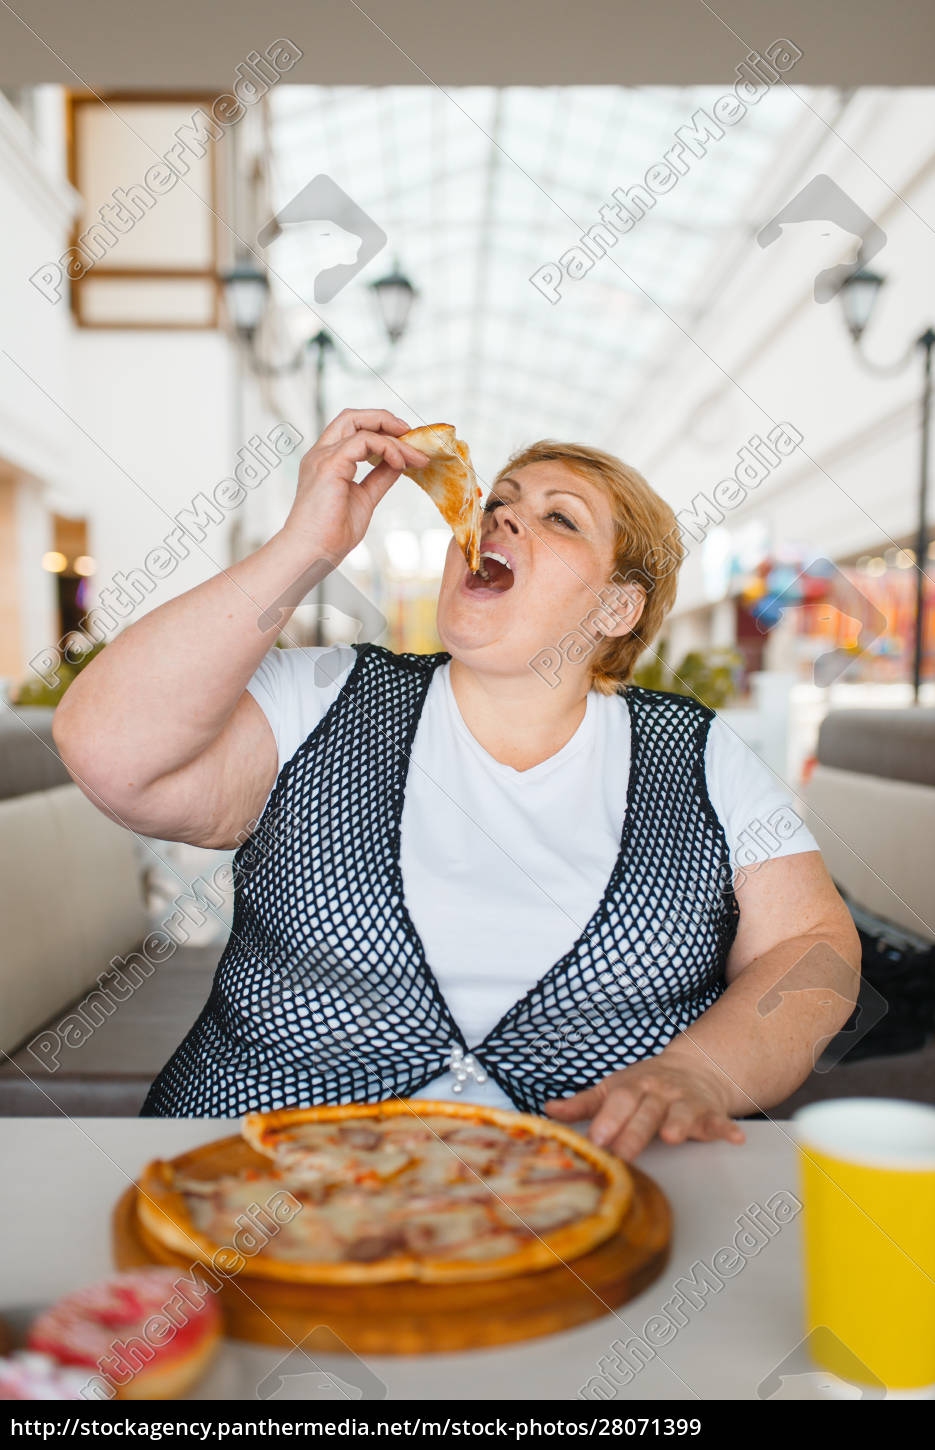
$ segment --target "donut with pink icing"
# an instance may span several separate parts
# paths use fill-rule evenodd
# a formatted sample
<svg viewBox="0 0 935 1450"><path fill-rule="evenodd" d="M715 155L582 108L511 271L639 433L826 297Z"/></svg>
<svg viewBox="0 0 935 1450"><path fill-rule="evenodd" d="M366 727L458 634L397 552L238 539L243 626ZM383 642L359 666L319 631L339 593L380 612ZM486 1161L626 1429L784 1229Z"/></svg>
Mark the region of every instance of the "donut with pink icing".
<svg viewBox="0 0 935 1450"><path fill-rule="evenodd" d="M223 1329L215 1293L180 1270L153 1267L118 1274L67 1295L34 1322L28 1336L28 1348L49 1355L61 1365L80 1368L99 1386L109 1386L118 1399L166 1399L179 1397L201 1376L216 1352Z"/></svg>

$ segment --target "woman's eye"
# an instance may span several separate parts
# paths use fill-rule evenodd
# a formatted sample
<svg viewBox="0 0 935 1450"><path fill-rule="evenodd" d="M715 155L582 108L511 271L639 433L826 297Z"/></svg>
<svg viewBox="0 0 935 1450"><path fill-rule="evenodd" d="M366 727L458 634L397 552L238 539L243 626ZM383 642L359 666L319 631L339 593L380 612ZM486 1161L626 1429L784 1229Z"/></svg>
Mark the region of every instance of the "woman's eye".
<svg viewBox="0 0 935 1450"><path fill-rule="evenodd" d="M564 527L577 532L576 525L566 516L557 510L553 510L547 516L547 518L556 520Z"/></svg>
<svg viewBox="0 0 935 1450"><path fill-rule="evenodd" d="M484 514L493 512L495 509L503 504L503 500L490 496L485 503L483 507Z"/></svg>

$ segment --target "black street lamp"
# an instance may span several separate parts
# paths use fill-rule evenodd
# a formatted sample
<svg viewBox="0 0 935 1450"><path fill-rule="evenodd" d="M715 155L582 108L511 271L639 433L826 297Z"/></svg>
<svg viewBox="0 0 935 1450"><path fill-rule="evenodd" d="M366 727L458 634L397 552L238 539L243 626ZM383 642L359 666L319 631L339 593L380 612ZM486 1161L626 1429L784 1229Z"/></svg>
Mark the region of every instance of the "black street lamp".
<svg viewBox="0 0 935 1450"><path fill-rule="evenodd" d="M399 341L406 329L412 306L417 294L413 285L401 271L397 260L390 273L369 284L371 292L376 299L388 337L393 344Z"/></svg>
<svg viewBox="0 0 935 1450"><path fill-rule="evenodd" d="M893 365L881 365L873 362L863 351L861 341L886 278L871 270L860 268L844 281L840 289L844 317L860 360L868 370L880 376L892 376L902 371L918 348L924 352L923 383L920 411L920 461L917 516L915 630L913 658L913 701L919 703L922 678L925 593L925 562L928 543L928 484L932 385L932 352L935 345L935 328L928 326L911 344L906 354Z"/></svg>
<svg viewBox="0 0 935 1450"><path fill-rule="evenodd" d="M228 317L235 332L248 346L253 347L256 332L268 304L269 284L267 273L248 259L237 264L229 271L221 275L219 279L223 285Z"/></svg>
<svg viewBox="0 0 935 1450"><path fill-rule="evenodd" d="M259 376L275 377L298 371L304 365L309 354L314 352L313 402L317 437L321 434L327 422L326 393L326 373L329 360L334 357L346 372L372 377L381 374L406 330L417 290L395 262L391 272L370 283L369 288L382 321L388 344L387 355L376 368L354 368L333 335L324 327L303 341L291 358L281 362L270 362L259 355L258 331L269 304L270 289L268 273L249 255L218 279L224 290L227 313L231 328L239 340L252 371ZM312 643L324 645L323 617L327 596L326 579L322 578L314 591L318 604Z"/></svg>
<svg viewBox="0 0 935 1450"><path fill-rule="evenodd" d="M314 405L317 434L321 434L326 423L325 380L328 361L333 356L346 371L371 376L382 371L406 330L417 289L401 271L397 261L388 274L370 283L369 288L381 317L389 345L389 353L377 368L355 369L346 359L332 334L324 328L303 342L292 358L280 363L270 363L260 358L257 347L257 331L268 304L270 287L267 272L248 256L219 278L224 290L228 315L233 329L244 345L253 371L262 376L280 376L299 370L308 352L314 351Z"/></svg>

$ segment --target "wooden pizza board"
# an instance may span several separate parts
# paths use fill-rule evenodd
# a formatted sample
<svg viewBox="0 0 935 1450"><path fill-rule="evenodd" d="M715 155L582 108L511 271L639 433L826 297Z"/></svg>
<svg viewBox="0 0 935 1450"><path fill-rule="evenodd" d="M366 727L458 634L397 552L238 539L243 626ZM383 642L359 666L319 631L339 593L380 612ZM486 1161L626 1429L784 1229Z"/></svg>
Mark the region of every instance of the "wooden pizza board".
<svg viewBox="0 0 935 1450"><path fill-rule="evenodd" d="M647 1175L633 1166L634 1198L620 1229L591 1252L547 1269L502 1279L451 1284L428 1284L410 1280L368 1285L289 1284L248 1271L228 1278L209 1270L212 1280L223 1279L219 1293L229 1335L237 1339L279 1346L298 1345L323 1352L349 1350L358 1354L418 1354L486 1347L566 1330L609 1313L638 1294L659 1275L669 1256L672 1212L661 1188ZM137 1216L138 1187L134 1185L123 1194L113 1214L112 1239L115 1263L120 1270L159 1264L190 1271L197 1261L167 1248L146 1233ZM230 1162L251 1151L238 1138L213 1144L212 1159Z"/></svg>

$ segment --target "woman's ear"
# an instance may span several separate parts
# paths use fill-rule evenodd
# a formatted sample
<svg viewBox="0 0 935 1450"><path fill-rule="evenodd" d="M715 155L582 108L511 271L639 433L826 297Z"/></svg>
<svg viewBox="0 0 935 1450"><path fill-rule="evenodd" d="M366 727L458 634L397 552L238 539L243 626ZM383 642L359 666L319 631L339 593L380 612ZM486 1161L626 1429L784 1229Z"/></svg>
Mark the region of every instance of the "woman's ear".
<svg viewBox="0 0 935 1450"><path fill-rule="evenodd" d="M646 593L641 585L634 583L623 583L614 578L600 593L602 604L589 615L589 625L594 631L607 637L620 637L634 630L643 612L646 601Z"/></svg>

